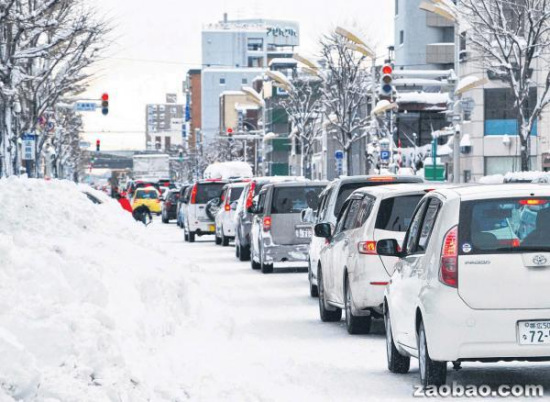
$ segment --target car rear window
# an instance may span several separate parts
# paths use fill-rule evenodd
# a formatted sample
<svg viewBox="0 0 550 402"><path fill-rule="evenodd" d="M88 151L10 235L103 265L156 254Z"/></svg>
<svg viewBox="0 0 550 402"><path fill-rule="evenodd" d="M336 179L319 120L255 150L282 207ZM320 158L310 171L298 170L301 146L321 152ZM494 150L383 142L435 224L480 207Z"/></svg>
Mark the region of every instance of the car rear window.
<svg viewBox="0 0 550 402"><path fill-rule="evenodd" d="M148 182L139 182L137 183L136 184L136 189L138 188L155 187L156 187L157 184L156 183Z"/></svg>
<svg viewBox="0 0 550 402"><path fill-rule="evenodd" d="M376 223L376 229L398 232L405 232L408 228L410 224L412 216L416 207L422 198L422 195L412 195L408 196L393 197L382 200L378 213Z"/></svg>
<svg viewBox="0 0 550 402"><path fill-rule="evenodd" d="M230 198L230 202L232 202L237 201L240 197L244 189L245 188L240 187L236 187L231 189Z"/></svg>
<svg viewBox="0 0 550 402"><path fill-rule="evenodd" d="M471 201L463 202L461 206L460 221L460 245L459 249L462 254L484 254L550 251L550 198L509 198Z"/></svg>
<svg viewBox="0 0 550 402"><path fill-rule="evenodd" d="M223 183L203 183L198 185L196 200L196 204L205 204L209 201L213 199L221 197L223 188L227 184Z"/></svg>
<svg viewBox="0 0 550 402"><path fill-rule="evenodd" d="M168 201L173 202L179 199L179 192L170 192L168 195Z"/></svg>
<svg viewBox="0 0 550 402"><path fill-rule="evenodd" d="M367 187L384 185L395 184L418 182L422 182L422 179L407 178L407 179L398 177L391 180L379 180L369 179L375 181L365 181L357 183L350 183L342 185L339 190L336 202L334 211L333 212L335 217L338 217L342 207L345 202L350 195L356 190L363 187Z"/></svg>
<svg viewBox="0 0 550 402"><path fill-rule="evenodd" d="M299 213L303 210L309 207L315 210L318 208L319 200L319 196L325 187L315 186L307 186L305 187L279 187L274 189L272 201L271 212L273 214L286 214Z"/></svg>
<svg viewBox="0 0 550 402"><path fill-rule="evenodd" d="M158 199L158 192L155 190L139 190L138 192L137 190L136 197L138 199Z"/></svg>

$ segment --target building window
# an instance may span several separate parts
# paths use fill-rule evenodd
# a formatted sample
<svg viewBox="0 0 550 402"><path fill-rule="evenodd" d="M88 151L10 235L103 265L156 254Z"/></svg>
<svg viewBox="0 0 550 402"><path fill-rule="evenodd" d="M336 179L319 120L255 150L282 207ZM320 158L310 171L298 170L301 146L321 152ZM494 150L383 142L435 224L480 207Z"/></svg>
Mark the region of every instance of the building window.
<svg viewBox="0 0 550 402"><path fill-rule="evenodd" d="M399 41L400 45L404 44L405 34L404 35L404 30L400 30L399 35Z"/></svg>
<svg viewBox="0 0 550 402"><path fill-rule="evenodd" d="M157 150L161 148L162 142L162 140L160 136L156 136L155 139L155 147Z"/></svg>
<svg viewBox="0 0 550 402"><path fill-rule="evenodd" d="M515 99L511 88L492 88L484 90L484 107L485 129L485 135L518 135L518 127L517 114L515 104ZM529 99L526 106L526 115L531 115L532 107L536 104L537 98L537 89L534 87L529 90ZM531 135L537 135L537 125L535 121Z"/></svg>
<svg viewBox="0 0 550 402"><path fill-rule="evenodd" d="M165 149L168 150L171 148L171 137L165 137Z"/></svg>
<svg viewBox="0 0 550 402"><path fill-rule="evenodd" d="M397 16L399 13L399 0L395 0L395 15Z"/></svg>
<svg viewBox="0 0 550 402"><path fill-rule="evenodd" d="M242 84L244 85L248 84L248 79L246 78L242 78Z"/></svg>
<svg viewBox="0 0 550 402"><path fill-rule="evenodd" d="M248 60L248 67L263 67L263 57L249 57Z"/></svg>
<svg viewBox="0 0 550 402"><path fill-rule="evenodd" d="M226 83L226 79L222 77L219 81L220 85L225 85Z"/></svg>
<svg viewBox="0 0 550 402"><path fill-rule="evenodd" d="M263 49L263 39L261 38L248 38L248 51L262 51Z"/></svg>

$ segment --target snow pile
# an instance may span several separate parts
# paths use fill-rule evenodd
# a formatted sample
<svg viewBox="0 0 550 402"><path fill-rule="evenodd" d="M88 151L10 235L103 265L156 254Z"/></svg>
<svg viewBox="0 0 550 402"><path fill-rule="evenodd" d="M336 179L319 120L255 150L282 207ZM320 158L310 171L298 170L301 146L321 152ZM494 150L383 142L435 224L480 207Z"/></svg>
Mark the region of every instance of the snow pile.
<svg viewBox="0 0 550 402"><path fill-rule="evenodd" d="M449 101L449 93L439 93L417 92L400 92L397 97L397 103L402 104L411 103L428 104L435 105L442 104L446 105Z"/></svg>
<svg viewBox="0 0 550 402"><path fill-rule="evenodd" d="M495 175L485 176L479 179L479 183L482 184L502 184L504 181L504 176L499 174Z"/></svg>
<svg viewBox="0 0 550 402"><path fill-rule="evenodd" d="M530 182L538 178L547 174L548 173L537 171L529 171L525 172L509 172L504 175L504 182Z"/></svg>
<svg viewBox="0 0 550 402"><path fill-rule="evenodd" d="M245 162L233 161L235 162L229 162L215 163L210 165L205 169L204 176L205 179L225 179L241 177L253 177L251 166Z"/></svg>
<svg viewBox="0 0 550 402"><path fill-rule="evenodd" d="M165 361L159 350L164 342L174 336L178 328L190 324L189 287L177 273L175 261L150 246L145 227L136 223L115 201L108 200L100 205L93 204L81 190L95 191L67 182L9 178L0 181L0 326L0 401L76 401L80 402L174 400L174 395L183 394L170 380L181 381L156 370Z"/></svg>

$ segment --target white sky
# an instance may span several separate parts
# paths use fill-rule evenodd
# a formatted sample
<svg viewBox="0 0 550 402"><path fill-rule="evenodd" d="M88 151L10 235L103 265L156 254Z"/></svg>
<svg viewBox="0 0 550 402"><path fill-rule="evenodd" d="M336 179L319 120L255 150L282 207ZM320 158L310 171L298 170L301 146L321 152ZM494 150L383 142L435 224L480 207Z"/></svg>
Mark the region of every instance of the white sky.
<svg viewBox="0 0 550 402"><path fill-rule="evenodd" d="M230 19L257 17L293 20L300 23L301 35L300 53L315 55L319 36L338 25L348 26L356 25L377 45L381 54L387 46L393 43L393 0L300 0L279 0L271 2L259 0L90 0L95 2L100 13L105 14L112 22L114 43L106 54L109 58L98 65L98 74L87 95L92 98L99 98L102 92L110 93L110 114L106 118L98 112L86 115L86 136L89 141L102 140L102 150L125 149L143 149L145 144L145 104L164 102L166 93L178 93L178 102L183 103L182 84L188 69L200 67L201 59L201 29L203 24L222 20L224 11L228 12Z"/></svg>

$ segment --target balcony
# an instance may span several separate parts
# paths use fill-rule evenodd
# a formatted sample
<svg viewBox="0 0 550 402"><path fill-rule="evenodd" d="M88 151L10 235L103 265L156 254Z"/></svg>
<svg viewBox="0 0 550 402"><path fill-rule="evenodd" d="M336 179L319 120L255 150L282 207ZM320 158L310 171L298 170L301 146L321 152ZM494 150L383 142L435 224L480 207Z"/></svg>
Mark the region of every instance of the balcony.
<svg viewBox="0 0 550 402"><path fill-rule="evenodd" d="M431 44L428 44L426 48L426 62L429 64L450 64L454 63L455 54L455 47L454 43L435 43Z"/></svg>

